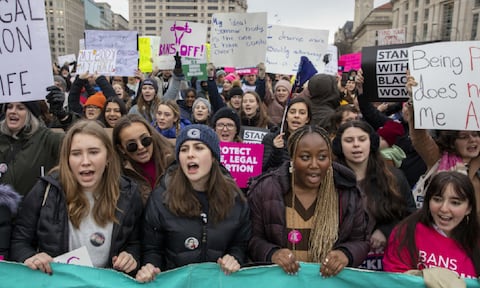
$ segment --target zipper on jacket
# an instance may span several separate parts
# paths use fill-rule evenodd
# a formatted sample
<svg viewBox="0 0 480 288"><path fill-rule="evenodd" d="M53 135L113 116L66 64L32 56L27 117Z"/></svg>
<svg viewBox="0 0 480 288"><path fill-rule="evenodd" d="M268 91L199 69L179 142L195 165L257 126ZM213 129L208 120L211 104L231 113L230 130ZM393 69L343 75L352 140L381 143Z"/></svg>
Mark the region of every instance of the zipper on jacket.
<svg viewBox="0 0 480 288"><path fill-rule="evenodd" d="M207 214L202 212L200 215L203 224L202 227L202 252L201 256L202 258L202 262L207 262L206 256L207 252L207 227L208 221Z"/></svg>

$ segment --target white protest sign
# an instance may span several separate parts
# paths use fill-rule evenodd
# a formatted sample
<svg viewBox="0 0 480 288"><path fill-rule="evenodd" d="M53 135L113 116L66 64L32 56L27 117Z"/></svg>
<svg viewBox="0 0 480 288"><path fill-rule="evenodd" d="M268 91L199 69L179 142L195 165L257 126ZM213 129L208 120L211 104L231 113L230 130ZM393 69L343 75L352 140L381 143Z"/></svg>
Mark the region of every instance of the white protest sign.
<svg viewBox="0 0 480 288"><path fill-rule="evenodd" d="M379 46L386 45L401 44L405 43L405 36L406 32L405 28L395 28L391 29L377 30L377 38L378 44Z"/></svg>
<svg viewBox="0 0 480 288"><path fill-rule="evenodd" d="M117 31L95 30L85 30L85 48L89 50L97 49L104 49L108 48L117 49L116 72L112 75L119 76L134 76L135 72L138 68L138 49L137 51L138 43L138 33L135 31Z"/></svg>
<svg viewBox="0 0 480 288"><path fill-rule="evenodd" d="M325 64L323 58L327 50L328 42L328 30L321 30L307 29L275 25L269 25L267 40L266 66L267 72L281 74L296 75L301 56L306 56L312 63L318 71L322 71Z"/></svg>
<svg viewBox="0 0 480 288"><path fill-rule="evenodd" d="M409 69L411 74L419 85L413 88L412 94L414 109L415 128L424 129L463 130L480 130L480 81L478 75L480 75L480 41L466 42L444 42L410 47L408 51Z"/></svg>
<svg viewBox="0 0 480 288"><path fill-rule="evenodd" d="M184 21L179 21L165 20L162 31L160 44L158 54L159 56L166 55L175 55L178 51L180 56L199 59L203 59L207 50L205 46L207 35L208 26L206 24Z"/></svg>
<svg viewBox="0 0 480 288"><path fill-rule="evenodd" d="M91 75L93 73L97 73L100 75L115 75L116 67L117 49L101 49L95 50L80 50L77 63L77 74L83 74L88 71Z"/></svg>
<svg viewBox="0 0 480 288"><path fill-rule="evenodd" d="M219 13L212 16L210 58L213 63L219 67L254 67L261 62L265 62L267 29L267 13Z"/></svg>
<svg viewBox="0 0 480 288"><path fill-rule="evenodd" d="M241 137L243 141L243 143L254 143L261 144L264 137L269 131L268 129L254 127L248 126L241 126L241 130L239 134Z"/></svg>
<svg viewBox="0 0 480 288"><path fill-rule="evenodd" d="M324 72L322 72L329 75L336 76L338 73L338 50L336 46L332 45L328 45L327 50L323 57L324 68Z"/></svg>
<svg viewBox="0 0 480 288"><path fill-rule="evenodd" d="M47 27L45 16L45 5L43 0L18 0L14 1L0 1L0 16L2 36L0 43L0 103L22 101L38 100L43 99L46 92L46 87L53 85L53 80L52 65Z"/></svg>
<svg viewBox="0 0 480 288"><path fill-rule="evenodd" d="M167 70L171 70L173 69L175 65L175 61L173 56L171 55L167 55L159 56L159 50L161 41L161 37L157 36L142 36L150 38L150 42L152 51L153 69Z"/></svg>
<svg viewBox="0 0 480 288"><path fill-rule="evenodd" d="M66 264L80 265L84 266L93 267L93 265L87 249L85 246L83 246L79 248L66 253L56 257L53 260L54 262Z"/></svg>
<svg viewBox="0 0 480 288"><path fill-rule="evenodd" d="M57 57L57 63L60 67L68 63L67 65L75 61L76 61L76 55L74 54L69 54L67 55L62 55ZM70 72L73 67L73 65L72 65L68 67Z"/></svg>

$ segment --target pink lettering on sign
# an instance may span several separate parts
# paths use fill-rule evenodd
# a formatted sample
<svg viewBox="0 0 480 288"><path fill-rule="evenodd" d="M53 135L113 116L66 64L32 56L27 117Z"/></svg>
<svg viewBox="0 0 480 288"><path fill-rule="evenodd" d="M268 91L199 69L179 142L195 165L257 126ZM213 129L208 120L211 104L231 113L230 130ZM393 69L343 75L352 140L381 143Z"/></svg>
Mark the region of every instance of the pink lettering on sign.
<svg viewBox="0 0 480 288"><path fill-rule="evenodd" d="M227 142L220 142L221 154L221 162L230 173L240 188L246 188L248 183L249 178L261 174L262 170L263 154L264 148L262 144Z"/></svg>

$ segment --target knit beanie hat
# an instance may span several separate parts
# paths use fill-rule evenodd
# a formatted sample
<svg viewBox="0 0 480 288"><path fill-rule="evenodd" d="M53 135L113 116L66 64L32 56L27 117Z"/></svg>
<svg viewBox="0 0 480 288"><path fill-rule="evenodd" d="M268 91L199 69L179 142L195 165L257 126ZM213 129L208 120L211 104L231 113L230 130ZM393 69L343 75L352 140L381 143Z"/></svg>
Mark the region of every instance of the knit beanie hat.
<svg viewBox="0 0 480 288"><path fill-rule="evenodd" d="M231 83L236 80L238 80L238 77L233 73L229 73L226 77L225 75L225 80L227 80Z"/></svg>
<svg viewBox="0 0 480 288"><path fill-rule="evenodd" d="M391 146L396 143L397 138L405 133L404 129L402 124L397 121L391 120L390 120L385 123L383 127L380 127L377 131L378 135L384 139L388 144L390 146Z"/></svg>
<svg viewBox="0 0 480 288"><path fill-rule="evenodd" d="M215 127L218 120L222 118L228 118L234 121L236 128L236 136L239 134L241 126L240 118L235 110L229 107L225 106L217 111L212 118L212 126Z"/></svg>
<svg viewBox="0 0 480 288"><path fill-rule="evenodd" d="M216 76L217 78L223 75L224 77L226 74L227 73L223 70L221 69L216 72Z"/></svg>
<svg viewBox="0 0 480 288"><path fill-rule="evenodd" d="M96 92L96 93L90 96L86 101L84 105L84 107L90 106L91 105L99 107L101 109L103 109L104 106L106 101L106 98L102 92Z"/></svg>
<svg viewBox="0 0 480 288"><path fill-rule="evenodd" d="M185 141L192 140L199 141L203 143L211 150L213 157L220 161L220 150L219 139L217 135L213 129L206 125L200 124L193 124L185 127L181 130L180 134L176 139L176 145L175 149L176 157L177 162L179 162L179 156L180 148Z"/></svg>
<svg viewBox="0 0 480 288"><path fill-rule="evenodd" d="M26 102L22 102L33 115L37 118L41 115L41 110L40 105L38 101L30 101Z"/></svg>
<svg viewBox="0 0 480 288"><path fill-rule="evenodd" d="M65 91L67 89L67 85L66 81L62 76L58 75L54 75L54 80L55 82L59 82L62 87L63 87L63 91Z"/></svg>
<svg viewBox="0 0 480 288"><path fill-rule="evenodd" d="M231 97L238 95L243 96L244 92L241 87L235 86L236 87L232 87L229 92L229 98L233 98Z"/></svg>
<svg viewBox="0 0 480 288"><path fill-rule="evenodd" d="M283 87L287 89L288 92L289 90L289 94L292 89L292 86L289 81L285 80L282 79L282 80L277 81L277 84L276 82L274 90L275 92L278 87Z"/></svg>
<svg viewBox="0 0 480 288"><path fill-rule="evenodd" d="M143 85L149 85L153 86L153 87L155 91L155 93L157 93L159 88L158 85L157 81L155 79L151 78L147 78L144 80L143 81L141 85L143 88Z"/></svg>
<svg viewBox="0 0 480 288"><path fill-rule="evenodd" d="M195 99L192 106L192 110L194 110L197 104L201 103L205 104L207 108L209 113L213 112L212 111L211 109L211 105L210 103L207 99L202 97L199 97Z"/></svg>

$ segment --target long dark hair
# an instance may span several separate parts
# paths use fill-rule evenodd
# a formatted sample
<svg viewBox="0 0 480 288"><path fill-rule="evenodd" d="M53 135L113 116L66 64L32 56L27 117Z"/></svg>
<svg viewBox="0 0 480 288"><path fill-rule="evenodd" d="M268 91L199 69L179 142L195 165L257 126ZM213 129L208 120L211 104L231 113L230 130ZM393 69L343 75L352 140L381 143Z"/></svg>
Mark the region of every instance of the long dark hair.
<svg viewBox="0 0 480 288"><path fill-rule="evenodd" d="M236 194L240 197L241 201L247 201L232 178L223 174L219 161L214 158L210 172L210 176L207 183L207 190L205 191L209 205L209 218L213 219L213 223L219 223L227 217L235 203ZM202 211L200 202L197 198L196 194L190 182L179 165L169 173L170 179L168 180L166 196L165 197L166 205L172 213L179 216L194 217L199 216Z"/></svg>
<svg viewBox="0 0 480 288"><path fill-rule="evenodd" d="M288 127L288 122L286 121L286 117L288 117L288 114L293 104L299 103L303 103L306 105L307 109L308 117L309 119L306 125L310 124L310 122L312 118L312 108L311 110L312 105L311 101L308 98L300 96L290 100L286 109L287 109L285 116L285 119L281 119L285 121L283 129L283 131L288 139L290 135L290 133Z"/></svg>
<svg viewBox="0 0 480 288"><path fill-rule="evenodd" d="M429 227L433 227L434 222L429 205L430 200L435 196L442 196L447 186L451 185L454 191L456 191L458 197L463 201L467 201L470 206L471 210L470 214L463 219L452 231L450 237L456 241L465 251L466 255L469 255L475 267L476 275L480 275L480 250L479 246L480 242L479 223L477 217L477 210L475 196L475 190L468 176L455 171L443 171L435 175L432 179L427 189L424 200L424 204L422 208L402 221L397 228L397 232L395 236L399 244L398 257L407 263L409 260L413 263L417 263L418 259L418 250L416 246L415 233L417 223L421 223ZM402 259L400 251L406 246L410 259ZM411 268L416 269L416 267Z"/></svg>
<svg viewBox="0 0 480 288"><path fill-rule="evenodd" d="M114 97L109 97L106 101L101 113L98 117L97 121L98 120L107 128L112 128L106 120L105 115L108 103L115 103L119 105L121 115L123 116L127 114L128 112L124 101L117 96L112 96Z"/></svg>
<svg viewBox="0 0 480 288"><path fill-rule="evenodd" d="M379 151L379 137L372 127L367 122L360 120L354 120L343 124L338 129L334 142L334 152L338 162L348 167L341 145L341 138L346 129L353 127L361 129L369 135L370 141L370 150L364 182L364 191L368 198L367 205L368 212L376 219L377 223L388 223L396 220L400 220L407 216L406 202L400 191L399 183L394 175L388 167L383 157Z"/></svg>

